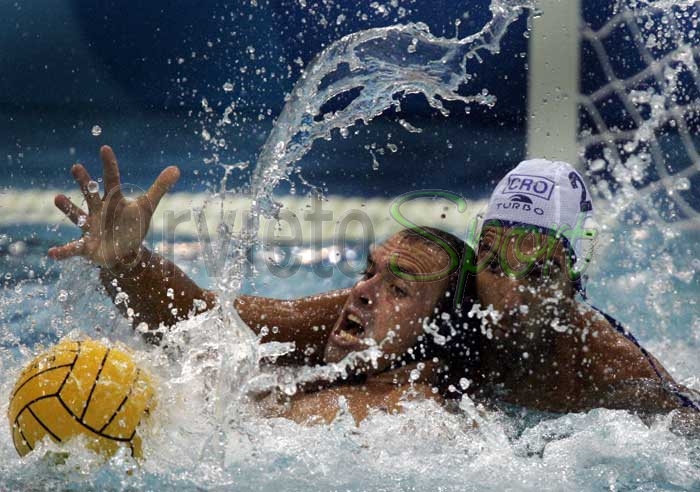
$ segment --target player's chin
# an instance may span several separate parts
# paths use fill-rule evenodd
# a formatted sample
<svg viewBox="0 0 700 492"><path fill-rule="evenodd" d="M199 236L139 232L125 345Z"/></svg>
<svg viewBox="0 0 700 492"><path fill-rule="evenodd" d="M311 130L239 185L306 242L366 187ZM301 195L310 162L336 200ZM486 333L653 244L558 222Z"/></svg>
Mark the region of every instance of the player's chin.
<svg viewBox="0 0 700 492"><path fill-rule="evenodd" d="M352 351L347 348L336 345L329 341L325 346L323 359L324 363L328 364L337 363L347 356Z"/></svg>

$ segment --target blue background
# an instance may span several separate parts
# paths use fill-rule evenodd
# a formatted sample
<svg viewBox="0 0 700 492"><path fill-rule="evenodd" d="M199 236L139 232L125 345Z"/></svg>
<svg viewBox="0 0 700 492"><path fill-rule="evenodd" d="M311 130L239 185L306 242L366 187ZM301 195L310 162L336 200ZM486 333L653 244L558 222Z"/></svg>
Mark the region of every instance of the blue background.
<svg viewBox="0 0 700 492"><path fill-rule="evenodd" d="M202 164L212 152L199 136L204 123L201 100L205 97L220 115L223 105L235 100L239 126L227 129L227 149L220 154L227 162L254 161L288 93L306 65L323 47L349 33L365 28L417 21L427 22L435 35L454 36L454 19L461 19L460 38L476 31L490 18L487 1L454 2L450 0L403 2L408 12L401 18L395 8L384 16L366 2L341 1L329 6L309 0L304 8L298 0L222 3L185 1L155 2L74 0L61 2L42 1L0 5L0 161L5 171L0 178L0 184L14 188L72 187L68 168L75 160L97 167L97 148L104 143L112 145L120 158L125 179L144 187L162 167L176 162L184 171L179 189L202 190L218 182L219 170ZM495 109L473 108L468 116L461 105L451 105L452 115L448 120L429 108L422 97L405 98L401 117L426 130L419 136L407 133L395 123L399 117L391 111L352 138L317 143L303 164L305 177L334 194L391 196L417 187L444 188L480 195L524 154L526 92L525 17L509 30L497 64L485 63L465 93L473 93L486 86L498 101ZM380 171L371 171L372 157L364 147L373 143L385 145L387 133L392 133L400 152L379 156ZM234 92L226 93L222 88L226 81L234 84ZM103 128L99 138L90 133L94 124ZM255 74L255 69L278 75L274 78ZM238 176L240 185L247 181L247 173Z"/></svg>

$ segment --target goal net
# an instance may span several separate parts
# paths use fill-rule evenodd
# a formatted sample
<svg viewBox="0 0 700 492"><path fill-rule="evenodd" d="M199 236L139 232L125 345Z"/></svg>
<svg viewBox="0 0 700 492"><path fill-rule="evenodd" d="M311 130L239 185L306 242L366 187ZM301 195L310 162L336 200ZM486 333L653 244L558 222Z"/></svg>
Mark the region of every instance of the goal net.
<svg viewBox="0 0 700 492"><path fill-rule="evenodd" d="M698 229L700 212L700 157L698 153L698 139L700 99L700 72L698 68L700 7L697 2L624 0L611 5L606 12L587 12L584 1L583 11L580 110L579 151L597 191L613 205L613 214L619 220L637 223L651 221L658 225L673 223L673 229Z"/></svg>
<svg viewBox="0 0 700 492"><path fill-rule="evenodd" d="M700 342L700 323L696 303L700 264L700 137L700 72L698 65L700 54L700 2L674 0L617 0L604 11L592 9L585 1L582 8L578 148L581 167L586 170L602 208L598 207L613 236L604 249L607 272L598 271L603 280L599 299L627 299L628 309L653 314L647 323L637 319L637 324L658 334L683 331L692 339ZM630 311L629 318L640 318Z"/></svg>

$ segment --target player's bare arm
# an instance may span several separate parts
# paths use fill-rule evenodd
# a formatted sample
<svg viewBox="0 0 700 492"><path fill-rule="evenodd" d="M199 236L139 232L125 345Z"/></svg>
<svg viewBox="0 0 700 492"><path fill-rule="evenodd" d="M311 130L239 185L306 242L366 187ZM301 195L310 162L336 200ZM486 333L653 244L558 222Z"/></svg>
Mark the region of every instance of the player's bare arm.
<svg viewBox="0 0 700 492"><path fill-rule="evenodd" d="M104 145L99 152L103 163L104 192L101 197L95 183L83 165L75 164L71 170L87 206L87 212L65 195L55 196L55 204L83 233L82 238L48 250L49 257L59 260L79 256L100 267L100 280L113 300L122 292L117 307L137 326L143 322L150 331L162 326L170 326L194 314L211 309L217 305L217 298L214 292L201 288L171 261L151 251L143 245L152 217L161 199L178 181L181 171L174 165L163 170L146 193L133 199L123 196L118 163L113 150ZM298 358L311 357L325 345L327 330L334 323L347 295L343 290L323 295L288 301L282 301L251 296L240 296L235 303L243 320L258 334L263 327L270 328L263 340L294 341L299 349Z"/></svg>

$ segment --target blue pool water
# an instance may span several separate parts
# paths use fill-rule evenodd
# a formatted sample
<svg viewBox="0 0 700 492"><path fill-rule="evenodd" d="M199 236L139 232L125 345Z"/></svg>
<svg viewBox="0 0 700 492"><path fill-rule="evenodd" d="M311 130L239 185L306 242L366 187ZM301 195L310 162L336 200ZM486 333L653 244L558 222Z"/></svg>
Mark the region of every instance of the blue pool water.
<svg viewBox="0 0 700 492"><path fill-rule="evenodd" d="M669 418L662 416L649 424L624 411L596 410L582 414L544 415L522 409L478 410L467 400L456 413L449 413L430 402L415 403L401 416L374 415L356 429L350 417L340 418L331 426L304 427L282 419L262 419L253 408L239 408L228 416L223 443L217 443L216 428L207 409L202 368L144 345L101 293L95 270L77 259L58 265L47 263L44 252L56 239L43 228L14 228L14 238L35 234L22 254L4 244L2 260L3 270L17 272L3 281L1 350L3 409L17 373L33 353L67 335L84 335L126 343L136 350L137 358L157 376L160 399L154 427L146 433L145 460L138 465L124 455L104 463L75 444L69 461L58 466L38 453L23 460L16 456L7 425L0 426L0 475L7 490L23 489L38 480L48 489L93 489L188 490L240 488L246 490L480 490L504 489L531 490L693 490L700 486L700 440L680 437L669 431ZM644 271L628 271L615 255L602 257L604 264L590 283L591 300L627 323L680 382L700 390L700 371L697 309L692 308L698 289L698 273L686 284L680 281L673 285L674 292L659 295L660 310L648 301L649 290L629 281L630 276L651 275ZM307 266L286 282L275 278L260 264L260 275L243 290L278 297L292 297L350 285L353 280L337 273L331 279L319 280ZM193 320L189 326L195 333L190 348L202 340L214 339L217 332L210 320ZM210 283L199 258L177 257L178 263L203 285ZM478 420L478 429L471 428L470 417Z"/></svg>

